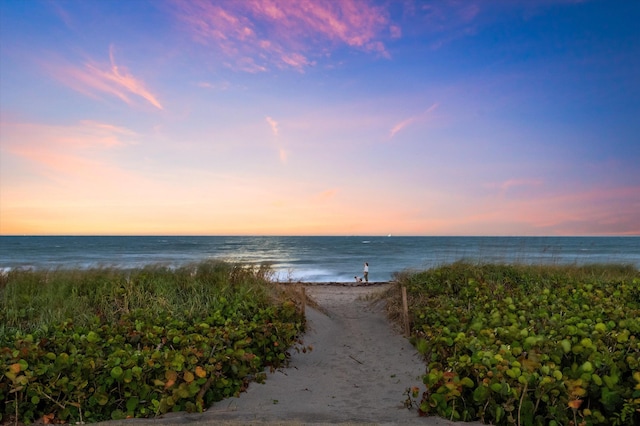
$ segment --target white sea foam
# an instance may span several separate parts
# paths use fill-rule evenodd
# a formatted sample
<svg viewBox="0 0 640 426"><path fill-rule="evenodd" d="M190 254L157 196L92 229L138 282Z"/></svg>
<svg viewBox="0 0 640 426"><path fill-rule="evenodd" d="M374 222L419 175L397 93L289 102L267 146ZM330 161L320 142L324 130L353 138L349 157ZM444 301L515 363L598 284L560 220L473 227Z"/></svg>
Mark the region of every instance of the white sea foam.
<svg viewBox="0 0 640 426"><path fill-rule="evenodd" d="M296 270L288 269L280 269L276 270L274 280L281 282L344 282L351 281L355 278L344 275L340 275L327 269L317 268L305 268Z"/></svg>

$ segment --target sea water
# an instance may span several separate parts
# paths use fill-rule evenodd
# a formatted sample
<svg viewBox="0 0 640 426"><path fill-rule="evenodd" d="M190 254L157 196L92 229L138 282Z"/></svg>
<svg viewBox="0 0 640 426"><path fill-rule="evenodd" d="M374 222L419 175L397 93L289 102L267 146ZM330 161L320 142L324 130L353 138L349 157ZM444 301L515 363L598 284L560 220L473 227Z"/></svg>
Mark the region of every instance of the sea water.
<svg viewBox="0 0 640 426"><path fill-rule="evenodd" d="M327 236L57 236L0 236L0 272L18 268L43 269L109 267L128 269L160 264L170 267L178 267L206 260L216 259L251 265L269 264L273 269L276 280L283 281L329 282L348 282L362 276L364 262L369 262L369 281L389 281L396 273L408 270L421 270L461 260L484 263L565 264L618 263L640 268L640 237L461 237Z"/></svg>

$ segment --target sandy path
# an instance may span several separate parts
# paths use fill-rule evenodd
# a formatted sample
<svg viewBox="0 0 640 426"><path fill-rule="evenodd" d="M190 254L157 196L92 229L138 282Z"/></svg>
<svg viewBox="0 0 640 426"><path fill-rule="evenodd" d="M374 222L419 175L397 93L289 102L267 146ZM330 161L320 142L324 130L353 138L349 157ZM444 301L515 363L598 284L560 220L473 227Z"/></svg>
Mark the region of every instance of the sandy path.
<svg viewBox="0 0 640 426"><path fill-rule="evenodd" d="M319 422L356 422L360 423L442 425L452 423L436 418L419 418L415 409L409 410L403 406L406 387L421 385L425 366L419 355L406 339L392 328L385 316L382 304L363 300L372 294L387 289L388 285L359 287L307 285L307 295L318 303L326 313L307 307L308 331L304 337L304 344L313 346L313 351L293 354L290 367L269 375L265 384L251 384L247 392L238 397L218 402L204 414L204 419L215 420Z"/></svg>
<svg viewBox="0 0 640 426"><path fill-rule="evenodd" d="M421 376L426 370L419 354L401 334L391 326L385 315L382 302L371 302L370 295L387 289L389 285L362 286L306 285L307 295L318 303L324 312L308 307L306 312L308 329L303 339L306 346L313 346L313 351L305 353L293 351L290 366L269 374L264 384L253 383L237 398L230 398L216 403L204 413L196 415L181 414L169 415L162 419L154 419L153 423L240 424L301 424L316 423L450 425L455 423L433 417L419 417L415 408L411 410L404 407L405 391L410 386L422 386Z"/></svg>

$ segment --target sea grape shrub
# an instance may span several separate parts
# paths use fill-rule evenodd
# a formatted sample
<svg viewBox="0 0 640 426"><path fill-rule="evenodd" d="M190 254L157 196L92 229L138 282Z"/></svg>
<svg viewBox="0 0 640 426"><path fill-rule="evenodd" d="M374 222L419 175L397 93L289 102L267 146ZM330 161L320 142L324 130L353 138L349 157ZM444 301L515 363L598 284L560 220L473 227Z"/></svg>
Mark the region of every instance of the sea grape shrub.
<svg viewBox="0 0 640 426"><path fill-rule="evenodd" d="M277 368L287 363L291 346L296 343L305 326L304 316L296 302L282 294L267 303L261 298L233 297L234 291L229 291L223 301L217 300L215 310L202 312L174 313L149 307L130 309L115 321L106 321L97 314L89 323L76 324L72 321L42 327L37 333L15 332L12 338L5 336L0 352L0 404L1 422L88 422L135 417L150 417L173 411L201 412L215 402L245 390L251 380L262 378L265 367ZM193 291L186 284L182 291ZM234 279L239 279L240 274L236 269Z"/></svg>
<svg viewBox="0 0 640 426"><path fill-rule="evenodd" d="M595 265L586 267L473 265L458 263L408 276L402 283L409 290L414 342L427 361L427 373L423 379L426 388L418 404L422 415L438 415L455 420L478 420L497 425L518 424L640 424L640 302L634 297L640 285L640 273L632 268Z"/></svg>
<svg viewBox="0 0 640 426"><path fill-rule="evenodd" d="M142 317L110 325L104 324L92 330L76 327L67 323L53 329L48 338L36 339L31 335L17 336L13 347L2 348L2 358L7 368L0 385L5 417L18 412L22 421L29 422L53 413L57 419L98 421L112 418L145 417L173 411L202 411L215 401L234 395L245 389L251 376L260 374L266 366L278 367L287 361L288 349L301 332L303 321L282 323L276 316L281 309L270 309L256 315L261 320L213 326L206 319L191 323L160 317L161 326Z"/></svg>

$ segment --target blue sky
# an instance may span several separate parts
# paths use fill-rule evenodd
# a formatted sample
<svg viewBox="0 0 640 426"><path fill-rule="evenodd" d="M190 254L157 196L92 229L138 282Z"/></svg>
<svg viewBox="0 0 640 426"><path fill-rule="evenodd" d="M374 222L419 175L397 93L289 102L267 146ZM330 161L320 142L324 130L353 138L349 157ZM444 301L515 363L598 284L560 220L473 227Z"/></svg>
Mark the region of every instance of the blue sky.
<svg viewBox="0 0 640 426"><path fill-rule="evenodd" d="M640 3L631 1L373 1L249 0L219 1L4 1L0 5L0 234L121 234L396 235L640 235Z"/></svg>

